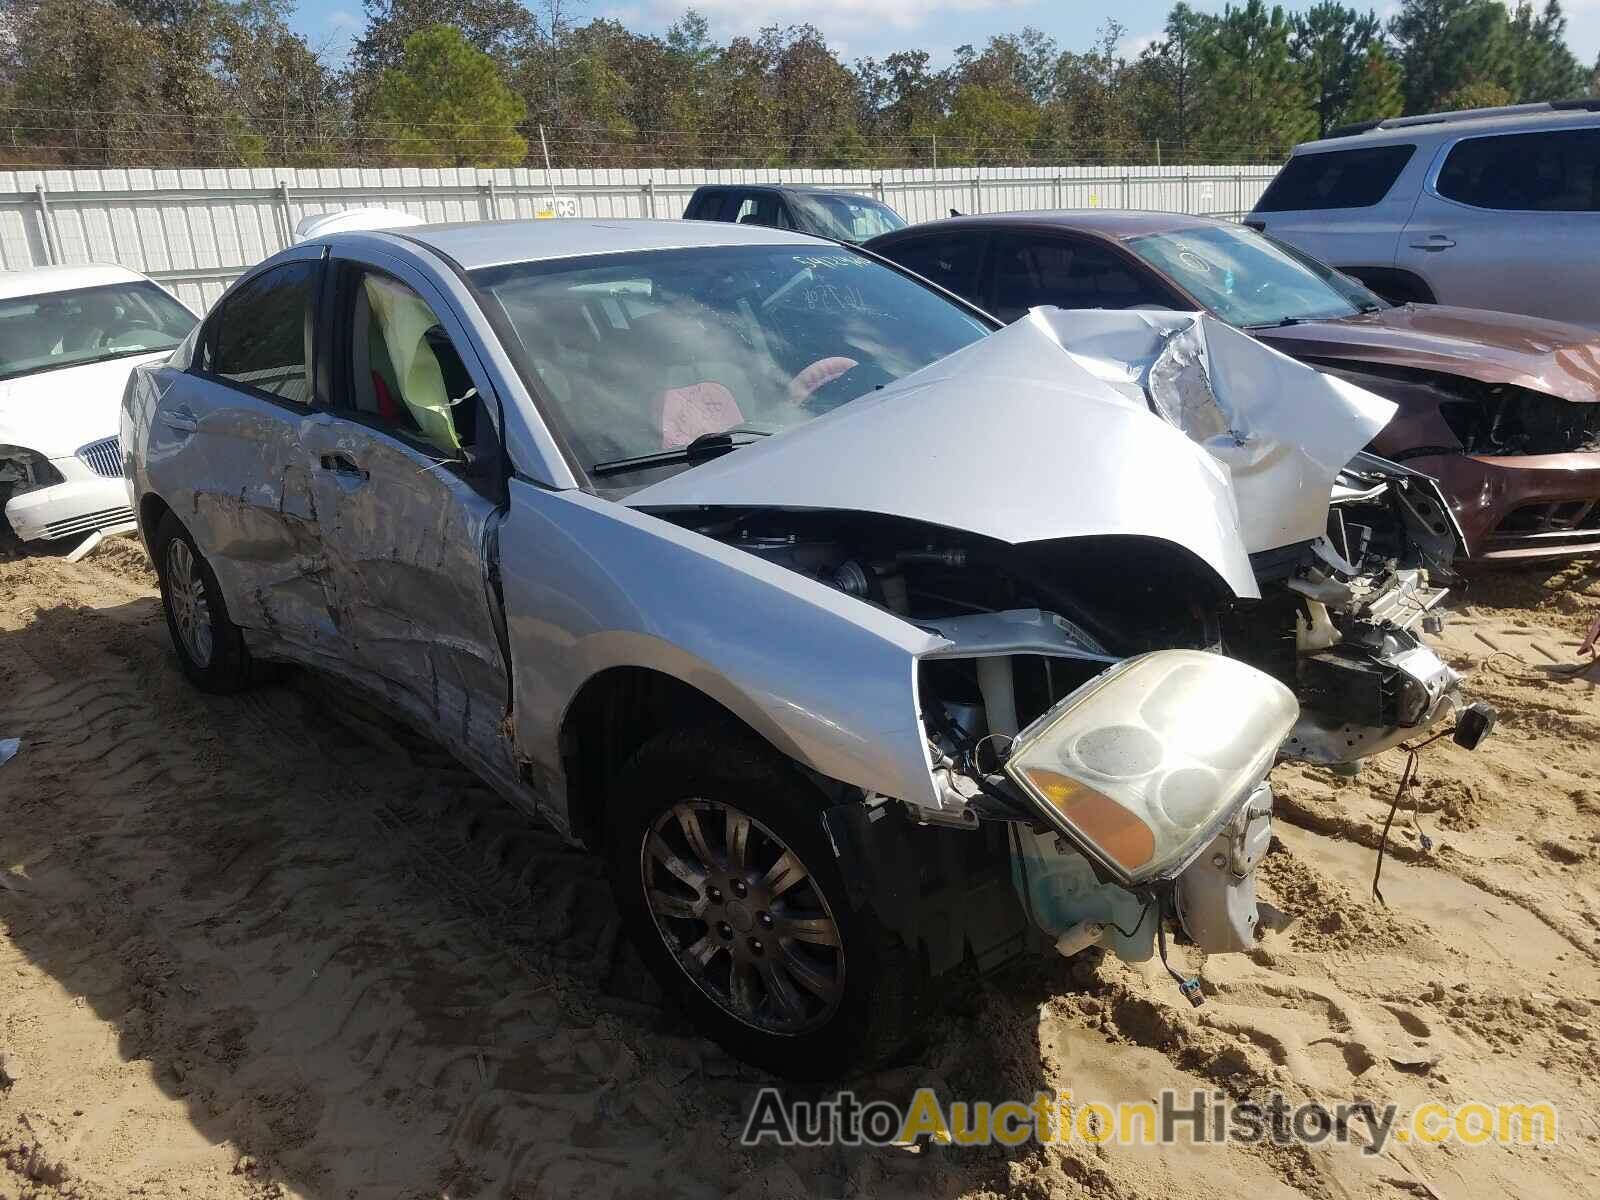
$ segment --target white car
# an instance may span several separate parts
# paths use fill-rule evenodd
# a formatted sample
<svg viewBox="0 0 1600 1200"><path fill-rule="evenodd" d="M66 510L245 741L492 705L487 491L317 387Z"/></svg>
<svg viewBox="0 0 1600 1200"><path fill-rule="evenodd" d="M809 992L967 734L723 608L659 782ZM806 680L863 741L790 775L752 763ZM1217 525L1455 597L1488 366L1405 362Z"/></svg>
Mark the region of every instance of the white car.
<svg viewBox="0 0 1600 1200"><path fill-rule="evenodd" d="M0 274L0 503L11 529L22 542L49 542L134 531L118 436L120 404L132 367L168 356L197 322L194 314L147 277L116 265L52 266Z"/></svg>

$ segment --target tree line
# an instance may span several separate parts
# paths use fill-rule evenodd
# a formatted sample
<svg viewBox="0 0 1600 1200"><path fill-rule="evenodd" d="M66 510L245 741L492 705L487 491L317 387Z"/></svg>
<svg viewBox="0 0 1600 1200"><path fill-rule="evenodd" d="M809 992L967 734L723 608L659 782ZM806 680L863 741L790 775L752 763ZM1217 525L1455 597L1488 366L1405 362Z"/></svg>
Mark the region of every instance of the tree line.
<svg viewBox="0 0 1600 1200"><path fill-rule="evenodd" d="M691 8L662 37L634 33L613 19L583 19L571 0L364 0L365 24L343 62L334 62L289 27L289 0L0 0L0 153L10 165L515 165L548 161L557 166L911 167L1014 164L1275 162L1295 144L1345 124L1410 113L1561 98L1600 92L1600 62L1588 69L1570 52L1560 1L1405 0L1390 20L1329 0L1296 12L1250 0L1211 15L1177 2L1157 39L1128 54L1125 26L1109 18L1086 49L1066 49L1033 27L960 48L942 69L918 48L843 63L813 24L775 26L719 44Z"/></svg>

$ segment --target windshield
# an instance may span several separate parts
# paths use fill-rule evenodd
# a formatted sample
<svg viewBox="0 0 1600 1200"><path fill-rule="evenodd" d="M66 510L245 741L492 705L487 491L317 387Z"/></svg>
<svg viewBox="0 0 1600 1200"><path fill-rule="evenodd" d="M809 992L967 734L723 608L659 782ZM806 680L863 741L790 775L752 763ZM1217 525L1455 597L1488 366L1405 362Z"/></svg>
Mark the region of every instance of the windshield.
<svg viewBox="0 0 1600 1200"><path fill-rule="evenodd" d="M152 282L132 282L0 300L0 379L132 355L173 349L189 332L197 318Z"/></svg>
<svg viewBox="0 0 1600 1200"><path fill-rule="evenodd" d="M1253 327L1350 316L1384 307L1374 294L1330 268L1281 243L1243 227L1207 226L1170 233L1141 236L1127 240L1128 248L1190 292L1215 315L1235 326Z"/></svg>
<svg viewBox="0 0 1600 1200"><path fill-rule="evenodd" d="M486 292L492 318L510 325L505 340L584 470L633 488L659 477L664 464L618 465L680 449L709 434L766 435L792 428L920 368L988 334L990 327L952 302L898 272L852 251L832 247L758 246L636 252L564 261L517 264L473 271L473 280Z"/></svg>
<svg viewBox="0 0 1600 1200"><path fill-rule="evenodd" d="M787 196L807 229L828 237L859 244L875 236L905 227L907 223L900 215L886 205L866 197L850 194L791 192Z"/></svg>

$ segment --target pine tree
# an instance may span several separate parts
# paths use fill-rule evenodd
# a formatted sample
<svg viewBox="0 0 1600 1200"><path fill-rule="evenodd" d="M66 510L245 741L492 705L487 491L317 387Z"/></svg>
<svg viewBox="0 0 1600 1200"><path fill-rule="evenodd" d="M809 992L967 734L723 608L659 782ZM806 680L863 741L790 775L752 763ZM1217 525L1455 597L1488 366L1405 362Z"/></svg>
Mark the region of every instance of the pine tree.
<svg viewBox="0 0 1600 1200"><path fill-rule="evenodd" d="M1201 150L1219 161L1274 161L1285 156L1293 145L1314 135L1318 124L1304 76L1290 55L1291 23L1280 6L1268 10L1261 0L1248 0L1243 7L1227 7L1204 46L1200 60L1206 74L1203 127L1195 140Z"/></svg>
<svg viewBox="0 0 1600 1200"><path fill-rule="evenodd" d="M1373 40L1366 47L1356 72L1355 84L1343 114L1345 121L1352 123L1383 119L1401 114L1405 105L1400 69L1381 41Z"/></svg>

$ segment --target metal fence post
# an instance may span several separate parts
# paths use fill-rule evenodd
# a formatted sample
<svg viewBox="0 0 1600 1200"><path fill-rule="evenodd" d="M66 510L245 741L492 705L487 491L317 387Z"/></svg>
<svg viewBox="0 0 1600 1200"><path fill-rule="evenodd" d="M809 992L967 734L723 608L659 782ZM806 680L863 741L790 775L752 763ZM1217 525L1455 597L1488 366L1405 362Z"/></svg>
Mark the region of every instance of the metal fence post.
<svg viewBox="0 0 1600 1200"><path fill-rule="evenodd" d="M652 219L657 218L657 211L653 178L647 178L643 186L647 216Z"/></svg>
<svg viewBox="0 0 1600 1200"><path fill-rule="evenodd" d="M278 189L278 197L283 220L284 238L284 248L293 243L294 230L289 189L286 181L280 181Z"/></svg>
<svg viewBox="0 0 1600 1200"><path fill-rule="evenodd" d="M981 214L982 210L982 197L981 188L982 180L981 175L975 174L972 179L973 209L973 214Z"/></svg>
<svg viewBox="0 0 1600 1200"><path fill-rule="evenodd" d="M1122 202L1121 207L1128 210L1132 207L1131 196L1131 185L1130 178L1125 172L1121 177L1121 198Z"/></svg>
<svg viewBox="0 0 1600 1200"><path fill-rule="evenodd" d="M488 201L489 215L489 220L500 220L497 183L492 174L483 188Z"/></svg>
<svg viewBox="0 0 1600 1200"><path fill-rule="evenodd" d="M1064 194L1065 182L1064 177L1057 175L1053 181L1053 207L1058 210L1065 208L1064 199Z"/></svg>
<svg viewBox="0 0 1600 1200"><path fill-rule="evenodd" d="M878 177L873 182L874 197L881 203L884 202L884 183L882 178Z"/></svg>
<svg viewBox="0 0 1600 1200"><path fill-rule="evenodd" d="M42 232L48 264L55 265L63 261L57 235L54 226L53 216L50 210L43 185L39 184L34 188L38 207Z"/></svg>

